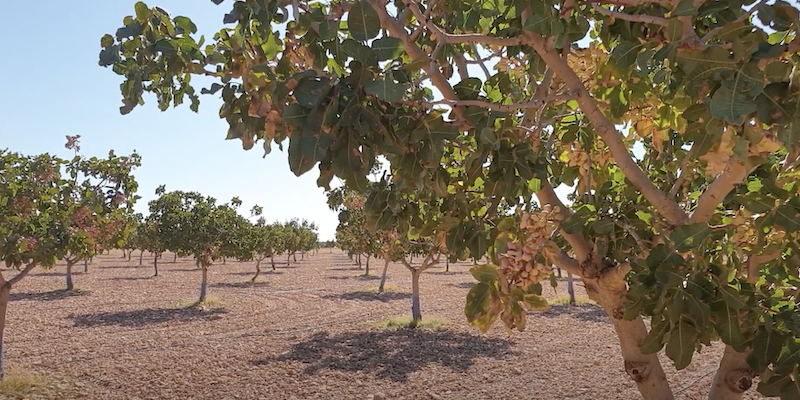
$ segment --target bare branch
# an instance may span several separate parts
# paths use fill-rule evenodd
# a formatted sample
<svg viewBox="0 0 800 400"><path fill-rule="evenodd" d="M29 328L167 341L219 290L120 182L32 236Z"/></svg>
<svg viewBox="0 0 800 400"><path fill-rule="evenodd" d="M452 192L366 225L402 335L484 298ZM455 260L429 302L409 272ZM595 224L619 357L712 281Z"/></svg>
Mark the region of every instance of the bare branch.
<svg viewBox="0 0 800 400"><path fill-rule="evenodd" d="M456 65L460 76L462 80L469 78L469 74L465 57L461 54L454 54L454 60Z"/></svg>
<svg viewBox="0 0 800 400"><path fill-rule="evenodd" d="M681 225L686 218L686 213L674 200L667 197L666 193L659 190L635 162L629 153L627 147L622 140L621 135L612 122L603 114L596 101L587 90L583 83L567 63L549 43L546 38L536 34L530 33L526 35L532 39L534 49L554 72L556 76L566 84L567 88L577 94L577 102L589 120L594 126L598 134L609 149L613 158L624 175L665 218L671 225Z"/></svg>
<svg viewBox="0 0 800 400"><path fill-rule="evenodd" d="M580 266L579 262L573 258L562 252L558 254L552 256L552 262L558 267L572 274L582 278L583 277Z"/></svg>
<svg viewBox="0 0 800 400"><path fill-rule="evenodd" d="M15 276L4 284L8 286L9 287L13 287L13 285L17 283L23 279L28 273L36 267L37 263L33 262L31 263L26 265L26 267Z"/></svg>
<svg viewBox="0 0 800 400"><path fill-rule="evenodd" d="M697 205L690 215L687 224L691 224L708 221L713 214L717 206L729 192L742 182L747 175L747 171L745 167L744 162L736 157L732 157L725 169L720 175L719 174L698 199Z"/></svg>
<svg viewBox="0 0 800 400"><path fill-rule="evenodd" d="M492 76L485 64L485 61L494 57L494 55L490 56L485 59L481 59L478 50L477 46L474 42L471 45L475 58L474 62L478 64L482 69L487 79L487 80Z"/></svg>
<svg viewBox="0 0 800 400"><path fill-rule="evenodd" d="M466 106L474 106L484 108L491 111L510 112L521 110L535 109L539 109L549 102L570 100L575 97L569 93L551 96L543 99L538 99L523 103L506 104L500 104L488 102L480 100L453 100L445 99L426 102L403 102L403 104L412 105L422 105L427 107L431 107L437 105L445 105L453 107Z"/></svg>
<svg viewBox="0 0 800 400"><path fill-rule="evenodd" d="M609 10L597 4L592 4L592 7L595 11L607 16L626 21L654 24L666 27L669 23L667 19L659 17L643 14L634 15L616 11Z"/></svg>

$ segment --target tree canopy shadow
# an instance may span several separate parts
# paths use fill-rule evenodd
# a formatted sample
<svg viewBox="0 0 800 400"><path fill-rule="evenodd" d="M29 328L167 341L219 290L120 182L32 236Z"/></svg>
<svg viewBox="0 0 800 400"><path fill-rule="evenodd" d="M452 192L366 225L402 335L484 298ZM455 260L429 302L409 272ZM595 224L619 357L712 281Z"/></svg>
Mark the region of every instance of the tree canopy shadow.
<svg viewBox="0 0 800 400"><path fill-rule="evenodd" d="M355 266L351 267L343 266L336 266L331 268L327 268L327 270L338 271L347 271L360 270L364 270L364 268L362 267Z"/></svg>
<svg viewBox="0 0 800 400"><path fill-rule="evenodd" d="M551 318L564 315L587 322L608 323L609 319L605 311L599 305L593 304L579 304L570 306L568 305L559 304L557 305L551 305L550 310L543 313L535 313L535 315L540 315Z"/></svg>
<svg viewBox="0 0 800 400"><path fill-rule="evenodd" d="M451 283L447 285L449 286L459 288L467 289L471 289L477 282L464 282L460 283Z"/></svg>
<svg viewBox="0 0 800 400"><path fill-rule="evenodd" d="M208 286L214 287L223 288L244 288L263 287L270 286L270 282L266 282L260 281L253 282L248 280L249 281L237 282L223 282L213 283Z"/></svg>
<svg viewBox="0 0 800 400"><path fill-rule="evenodd" d="M174 322L185 323L203 320L214 320L221 319L223 314L227 313L227 310L220 308L204 309L200 307L183 307L181 308L169 308L163 309L151 308L131 311L103 312L79 315L72 318L74 326L79 327L113 326L132 327L139 327L168 322Z"/></svg>
<svg viewBox="0 0 800 400"><path fill-rule="evenodd" d="M86 291L82 291L62 289L45 292L11 292L9 295L9 301L54 301L61 300L73 297L77 297L89 295L90 292Z"/></svg>
<svg viewBox="0 0 800 400"><path fill-rule="evenodd" d="M321 296L321 298L326 299L356 300L365 301L375 301L388 302L390 301L407 299L411 297L411 293L397 292L384 292L380 294L376 292L364 291L359 291L357 292L351 292L331 294Z"/></svg>
<svg viewBox="0 0 800 400"><path fill-rule="evenodd" d="M107 278L104 280L125 281L131 281L148 280L158 278L158 277L151 275L147 275L149 276L131 277L115 277Z"/></svg>
<svg viewBox="0 0 800 400"><path fill-rule="evenodd" d="M426 271L427 274L436 275L443 275L447 276L448 275L462 275L466 273L467 272L461 271L454 271L451 265L451 270L449 271Z"/></svg>
<svg viewBox="0 0 800 400"><path fill-rule="evenodd" d="M102 265L97 267L97 268L102 269L132 269L141 268L145 266L143 265L138 265L138 262L131 265ZM90 266L91 268L91 263Z"/></svg>
<svg viewBox="0 0 800 400"><path fill-rule="evenodd" d="M273 362L298 361L307 365L303 373L310 375L322 370L373 373L380 378L401 382L407 381L410 374L421 369L430 364L438 364L458 372L466 372L477 359L486 357L500 359L511 354L511 345L508 340L484 337L446 330L436 331L413 329L401 329L363 332L353 332L331 335L327 332L317 332L306 341L295 344L290 351L279 356L250 361L254 365L266 365Z"/></svg>

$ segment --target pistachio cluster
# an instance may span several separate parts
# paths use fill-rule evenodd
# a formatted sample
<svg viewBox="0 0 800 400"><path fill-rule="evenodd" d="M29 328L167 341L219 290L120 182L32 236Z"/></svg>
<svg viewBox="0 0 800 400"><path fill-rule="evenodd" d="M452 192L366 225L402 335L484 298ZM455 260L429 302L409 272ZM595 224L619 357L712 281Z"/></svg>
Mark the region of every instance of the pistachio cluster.
<svg viewBox="0 0 800 400"><path fill-rule="evenodd" d="M563 218L558 207L552 207L546 204L543 209L534 213L524 212L521 219L520 227L523 232L523 237L518 241L508 241L507 246L507 251L500 255L500 266L503 274L511 284L517 284L526 290L528 286L539 282L552 273L551 267L535 261L536 256L543 248L553 232Z"/></svg>

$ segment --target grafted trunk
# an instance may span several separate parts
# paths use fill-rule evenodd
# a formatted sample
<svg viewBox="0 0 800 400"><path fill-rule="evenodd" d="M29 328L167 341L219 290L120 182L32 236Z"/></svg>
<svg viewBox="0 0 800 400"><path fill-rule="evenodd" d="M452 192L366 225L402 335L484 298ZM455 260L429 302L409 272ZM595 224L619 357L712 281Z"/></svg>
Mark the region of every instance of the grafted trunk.
<svg viewBox="0 0 800 400"><path fill-rule="evenodd" d="M378 289L378 294L383 293L385 285L385 283L387 275L388 267L390 262L388 258L385 258L385 263L380 282Z"/></svg>
<svg viewBox="0 0 800 400"><path fill-rule="evenodd" d="M6 315L9 298L11 287L10 285L4 282L0 288L0 382L4 377L4 332L6 320Z"/></svg>
<svg viewBox="0 0 800 400"><path fill-rule="evenodd" d="M159 256L157 253L154 257L154 276L158 276L158 260Z"/></svg>
<svg viewBox="0 0 800 400"><path fill-rule="evenodd" d="M260 267L261 259L258 259L256 265L256 272L255 276L251 279L251 282L255 282L261 271Z"/></svg>
<svg viewBox="0 0 800 400"><path fill-rule="evenodd" d="M272 270L275 271L276 269L274 258L274 255L271 255L270 257Z"/></svg>
<svg viewBox="0 0 800 400"><path fill-rule="evenodd" d="M644 399L649 400L673 400L674 396L670 388L657 354L642 354L639 347L647 335L647 329L641 317L629 321L622 318L624 307L624 295L627 290L625 281L621 274L614 274L618 276L605 276L600 278L600 282L593 280L584 280L589 297L603 307L612 322L620 343L626 373L633 379Z"/></svg>
<svg viewBox="0 0 800 400"><path fill-rule="evenodd" d="M74 264L74 261L67 260L66 277L66 286L67 290L73 290L74 288L72 277L72 268Z"/></svg>
<svg viewBox="0 0 800 400"><path fill-rule="evenodd" d="M730 346L726 346L725 350L711 387L708 398L710 400L738 400L742 398L744 393L752 386L755 373L750 367L746 360L748 354L738 352Z"/></svg>
<svg viewBox="0 0 800 400"><path fill-rule="evenodd" d="M367 254L366 265L365 275L369 275L369 271L370 261L371 256Z"/></svg>
<svg viewBox="0 0 800 400"><path fill-rule="evenodd" d="M569 298L569 305L575 305L576 303L574 287L573 280L574 282L573 275L569 272L567 272L568 281L567 282L567 287Z"/></svg>
<svg viewBox="0 0 800 400"><path fill-rule="evenodd" d="M141 250L140 254L139 265L141 266L143 263L143 256L144 250Z"/></svg>
<svg viewBox="0 0 800 400"><path fill-rule="evenodd" d="M412 269L412 319L411 326L414 327L420 322L422 318L420 306L419 291L419 279L421 272L419 269Z"/></svg>
<svg viewBox="0 0 800 400"><path fill-rule="evenodd" d="M198 301L202 303L206 300L207 294L207 276L208 266L204 264L201 264L202 274L202 281L200 291L200 296Z"/></svg>

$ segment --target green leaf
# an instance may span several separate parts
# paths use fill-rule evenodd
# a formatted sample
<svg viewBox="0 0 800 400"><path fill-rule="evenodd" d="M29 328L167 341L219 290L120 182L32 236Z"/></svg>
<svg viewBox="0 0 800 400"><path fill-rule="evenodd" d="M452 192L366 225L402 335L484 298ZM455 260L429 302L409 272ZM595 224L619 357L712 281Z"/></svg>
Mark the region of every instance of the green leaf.
<svg viewBox="0 0 800 400"><path fill-rule="evenodd" d="M629 107L629 102L620 87L621 86L617 86L610 92L610 97L611 115L615 118L620 118L628 111Z"/></svg>
<svg viewBox="0 0 800 400"><path fill-rule="evenodd" d="M742 93L737 93L728 85L723 84L713 95L710 104L710 110L713 117L720 119L732 124L737 125L743 124L746 116L756 111L757 108L755 103L754 98Z"/></svg>
<svg viewBox="0 0 800 400"><path fill-rule="evenodd" d="M782 345L786 339L786 335L782 334L774 329L767 329L762 325L756 332L755 337L751 346L752 350L747 358L747 362L754 371L760 373L766 370L767 366L775 360L780 353Z"/></svg>
<svg viewBox="0 0 800 400"><path fill-rule="evenodd" d="M697 9L694 5L694 0L681 0L678 4L672 11L670 15L671 17L684 16L693 16L697 14Z"/></svg>
<svg viewBox="0 0 800 400"><path fill-rule="evenodd" d="M674 42L678 41L682 38L683 32L683 22L676 18L671 18L668 25L663 28L665 36L669 42Z"/></svg>
<svg viewBox="0 0 800 400"><path fill-rule="evenodd" d="M354 39L363 42L375 38L379 33L381 28L379 16L373 7L366 0L361 0L352 5L348 13L347 22L349 32Z"/></svg>
<svg viewBox="0 0 800 400"><path fill-rule="evenodd" d="M673 269L683 263L683 258L673 252L664 244L659 244L651 251L646 260L646 264L651 271L654 271L658 269L663 269L668 270Z"/></svg>
<svg viewBox="0 0 800 400"><path fill-rule="evenodd" d="M140 1L135 4L135 9L136 17L137 21L143 24L147 22L149 18L150 14L150 10L148 6L143 2Z"/></svg>
<svg viewBox="0 0 800 400"><path fill-rule="evenodd" d="M482 85L482 81L477 78L468 78L461 81L453 87L459 99L464 100L474 100L478 99L481 91Z"/></svg>
<svg viewBox="0 0 800 400"><path fill-rule="evenodd" d="M401 101L406 90L405 86L390 80L383 79L364 83L364 90L368 93L374 95L380 99L387 102L397 102Z"/></svg>
<svg viewBox="0 0 800 400"><path fill-rule="evenodd" d="M523 301L526 307L528 307L530 310L544 312L549 311L550 307L545 298L535 294L530 293L523 296Z"/></svg>
<svg viewBox="0 0 800 400"><path fill-rule="evenodd" d="M752 192L745 195L736 196L736 201L744 206L749 211L756 213L764 213L772 210L775 206L775 199L765 194L756 192Z"/></svg>
<svg viewBox="0 0 800 400"><path fill-rule="evenodd" d="M727 284L723 284L719 286L719 293L722 299L727 305L729 307L735 310L739 310L748 306L745 300L744 300L736 289Z"/></svg>
<svg viewBox="0 0 800 400"><path fill-rule="evenodd" d="M341 44L341 48L344 53L367 66L371 66L377 64L377 60L376 53L369 47L352 39L345 39Z"/></svg>
<svg viewBox="0 0 800 400"><path fill-rule="evenodd" d="M644 354L654 354L661 350L664 344L664 336L669 330L670 324L668 320L661 320L652 326L650 331L647 336L643 339L640 351Z"/></svg>
<svg viewBox="0 0 800 400"><path fill-rule="evenodd" d="M542 14L533 14L526 19L524 28L525 30L541 34L545 36L557 36L563 32L564 30L561 19L556 17L547 16Z"/></svg>
<svg viewBox="0 0 800 400"><path fill-rule="evenodd" d="M331 87L327 80L307 79L303 79L299 85L294 90L294 95L298 104L308 109L315 109L321 100L323 96Z"/></svg>
<svg viewBox="0 0 800 400"><path fill-rule="evenodd" d="M670 331L670 336L666 348L665 354L674 361L675 367L678 370L684 369L690 364L695 348L695 344L697 339L698 333L695 327L689 323L684 321L679 321Z"/></svg>
<svg viewBox="0 0 800 400"><path fill-rule="evenodd" d="M378 61L382 61L396 59L403 55L404 51L402 40L392 37L384 37L373 41L371 46L377 57Z"/></svg>
<svg viewBox="0 0 800 400"><path fill-rule="evenodd" d="M190 18L183 16L176 16L173 20L175 25L181 28L188 34L193 34L197 32L197 26L192 22Z"/></svg>
<svg viewBox="0 0 800 400"><path fill-rule="evenodd" d="M732 346L736 351L743 352L746 348L746 340L742 332L739 320L739 312L730 307L724 302L714 302L712 306L715 328L721 339L725 343Z"/></svg>
<svg viewBox="0 0 800 400"><path fill-rule="evenodd" d="M793 381L791 375L774 374L768 379L759 383L757 390L762 395L769 397L779 397L783 392L786 387L793 385Z"/></svg>
<svg viewBox="0 0 800 400"><path fill-rule="evenodd" d="M497 281L498 277L498 273L495 267L488 265L483 265L470 268L470 272L474 278L480 282L493 282Z"/></svg>
<svg viewBox="0 0 800 400"><path fill-rule="evenodd" d="M621 41L612 51L610 57L620 69L626 70L635 64L638 51L641 46L629 41Z"/></svg>
<svg viewBox="0 0 800 400"><path fill-rule="evenodd" d="M800 213L792 206L788 204L779 207L775 210L776 214L774 223L781 226L788 232L795 232L800 230Z"/></svg>
<svg viewBox="0 0 800 400"><path fill-rule="evenodd" d="M706 223L695 223L697 224L677 226L670 235L670 240L675 244L678 251L685 252L699 247L703 240L707 238L711 231Z"/></svg>
<svg viewBox="0 0 800 400"><path fill-rule="evenodd" d="M108 47L112 46L114 42L114 37L109 34L105 34L101 39L101 47Z"/></svg>
<svg viewBox="0 0 800 400"><path fill-rule="evenodd" d="M465 309L465 314L469 323L477 327L485 332L489 329L498 316L502 306L500 304L499 292L494 284L485 282L481 282L472 287L467 295Z"/></svg>

